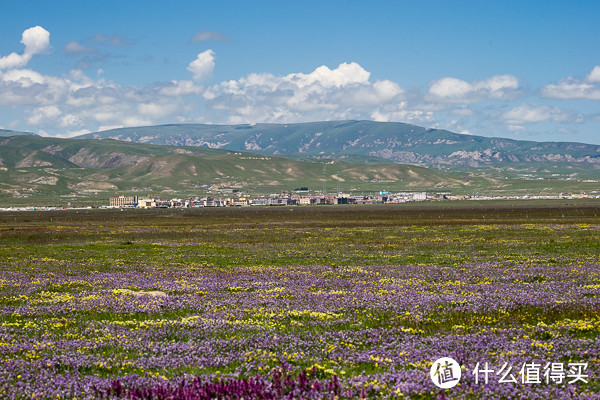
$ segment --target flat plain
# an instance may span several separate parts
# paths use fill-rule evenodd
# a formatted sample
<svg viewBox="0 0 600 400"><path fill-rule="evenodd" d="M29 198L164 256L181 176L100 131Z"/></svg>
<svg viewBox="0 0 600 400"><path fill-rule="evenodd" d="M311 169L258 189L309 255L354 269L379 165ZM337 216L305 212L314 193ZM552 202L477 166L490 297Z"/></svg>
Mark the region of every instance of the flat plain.
<svg viewBox="0 0 600 400"><path fill-rule="evenodd" d="M0 213L0 398L125 398L129 399L226 398L479 398L599 398L600 390L600 201L554 201L453 202L394 205L151 210L81 210ZM452 357L463 367L460 384L451 389L438 389L428 375L433 362L440 357ZM490 369L487 383L477 367Z"/></svg>

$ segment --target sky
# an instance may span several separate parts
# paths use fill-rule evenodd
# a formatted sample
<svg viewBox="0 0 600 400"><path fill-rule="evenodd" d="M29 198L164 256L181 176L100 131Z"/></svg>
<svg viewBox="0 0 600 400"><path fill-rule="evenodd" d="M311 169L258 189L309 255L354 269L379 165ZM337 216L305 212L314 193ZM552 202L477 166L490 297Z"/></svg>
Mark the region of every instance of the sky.
<svg viewBox="0 0 600 400"><path fill-rule="evenodd" d="M0 128L38 133L44 136L68 137L120 127L181 123L237 124L266 122L283 123L352 119L402 122L468 134L540 141L571 141L600 144L600 1L455 1L451 0L387 1L312 1L134 1L5 1L0 2Z"/></svg>

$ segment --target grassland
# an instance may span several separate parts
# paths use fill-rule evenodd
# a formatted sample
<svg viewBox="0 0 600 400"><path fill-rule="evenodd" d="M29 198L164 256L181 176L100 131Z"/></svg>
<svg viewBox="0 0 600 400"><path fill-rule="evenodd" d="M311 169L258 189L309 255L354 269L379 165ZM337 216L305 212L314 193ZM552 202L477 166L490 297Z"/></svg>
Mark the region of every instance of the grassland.
<svg viewBox="0 0 600 400"><path fill-rule="evenodd" d="M558 201L470 202L367 206L149 210L107 210L0 213L0 398L184 398L192 393L225 398L360 398L597 398L600 394L600 201ZM464 368L460 386L446 390L436 388L428 376L432 362L442 356L454 357ZM501 384L495 372L487 384L476 384L473 369L487 362L497 372L506 362L518 382ZM540 383L523 383L519 371L525 363L539 365ZM543 377L544 367L551 363L564 364L563 381ZM575 380L571 364L585 363L585 380ZM162 291L167 297L135 296L126 291Z"/></svg>

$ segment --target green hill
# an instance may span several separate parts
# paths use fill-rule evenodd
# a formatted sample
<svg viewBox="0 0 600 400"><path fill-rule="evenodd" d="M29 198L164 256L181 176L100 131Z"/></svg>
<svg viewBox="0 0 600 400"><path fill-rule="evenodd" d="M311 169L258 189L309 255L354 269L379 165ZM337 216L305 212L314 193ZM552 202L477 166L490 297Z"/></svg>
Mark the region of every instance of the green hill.
<svg viewBox="0 0 600 400"><path fill-rule="evenodd" d="M110 140L80 139L62 139L31 136L13 136L0 139L0 199L2 204L12 204L18 199L31 202L42 199L49 204L72 198L90 198L105 199L118 193L177 193L181 196L196 195L208 190L219 193L225 189L233 189L248 193L268 193L307 187L314 191L321 190L324 182L328 193L339 189L347 191L408 190L463 190L486 180L449 173L445 173L416 166L397 164L363 164L335 161L326 163L315 161L305 161L248 153L198 147L165 146Z"/></svg>

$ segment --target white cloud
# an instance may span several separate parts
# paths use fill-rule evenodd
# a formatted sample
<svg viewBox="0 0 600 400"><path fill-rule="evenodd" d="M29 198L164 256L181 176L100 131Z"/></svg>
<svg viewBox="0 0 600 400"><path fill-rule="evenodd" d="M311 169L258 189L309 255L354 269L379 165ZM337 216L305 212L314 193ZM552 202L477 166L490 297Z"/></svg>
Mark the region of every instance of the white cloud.
<svg viewBox="0 0 600 400"><path fill-rule="evenodd" d="M187 70L192 72L194 81L201 81L209 79L212 75L215 65L215 56L213 50L210 49L198 54L197 58L188 65Z"/></svg>
<svg viewBox="0 0 600 400"><path fill-rule="evenodd" d="M155 120L152 118L142 118L144 117L129 114L125 115L126 114L123 114L119 115L119 120L122 121L125 126L148 126L153 124Z"/></svg>
<svg viewBox="0 0 600 400"><path fill-rule="evenodd" d="M258 74L251 74L238 80L225 81L211 87L204 92L203 96L209 109L219 112L231 123L260 121L279 122L343 119L353 119L370 118L372 112L384 105L395 105L401 102L405 95L405 90L396 83L388 80L384 80L373 82L369 81L370 73L353 61L352 63L343 63L333 69L323 65L308 73L294 73L283 76L276 76L268 73ZM393 115L382 108L379 112L387 118ZM392 113L398 113L395 108Z"/></svg>
<svg viewBox="0 0 600 400"><path fill-rule="evenodd" d="M171 118L182 112L186 112L190 109L182 102L181 95L185 92L200 93L199 89L191 83L169 83L146 87L122 86L103 79L92 79L79 70L73 70L69 74L59 77L43 75L30 69L11 69L0 73L0 106L34 106L26 112L26 121L31 125L41 126L46 130L58 130L62 136L66 127L70 133L101 126L116 126L149 125L159 122L163 118ZM175 96L169 97L161 95L161 89L169 88L180 91Z"/></svg>
<svg viewBox="0 0 600 400"><path fill-rule="evenodd" d="M577 114L571 113L560 109L556 107L538 106L523 104L508 111L501 115L501 120L502 119L512 126L520 126L524 124L539 122L549 120L557 122L564 122L568 121L573 122L581 122L581 116Z"/></svg>
<svg viewBox="0 0 600 400"><path fill-rule="evenodd" d="M189 80L179 80L181 81L174 80L159 89L159 94L165 96L176 97L190 95L198 95L203 93L206 87L199 85L195 85L193 81Z"/></svg>
<svg viewBox="0 0 600 400"><path fill-rule="evenodd" d="M61 101L65 92L67 85L64 79L50 76L46 76L32 70L26 69L12 69L2 73L0 71L0 106L4 106L9 105L13 106L26 105L49 105Z"/></svg>
<svg viewBox="0 0 600 400"><path fill-rule="evenodd" d="M433 81L430 85L427 95L428 99L434 101L462 103L466 103L480 101L490 99L506 100L513 99L519 94L519 79L511 75L499 75L483 80L469 82L455 78L448 77Z"/></svg>
<svg viewBox="0 0 600 400"><path fill-rule="evenodd" d="M589 83L579 81L569 78L546 86L541 91L542 96L550 98L567 99L577 99L600 100L600 88L596 85Z"/></svg>
<svg viewBox="0 0 600 400"><path fill-rule="evenodd" d="M63 127L78 127L82 126L84 121L83 122L82 116L74 113L68 113L70 114L63 115L60 120L60 126Z"/></svg>
<svg viewBox="0 0 600 400"><path fill-rule="evenodd" d="M12 69L0 74L0 78L5 82L11 82L16 83L23 87L29 87L35 84L43 84L46 82L46 78L38 72L28 69Z"/></svg>
<svg viewBox="0 0 600 400"><path fill-rule="evenodd" d="M562 80L556 83L549 84L542 88L541 92L542 96L549 98L568 99L577 99L600 100L600 77L600 66L595 66L587 76L585 79L581 80L570 77Z"/></svg>
<svg viewBox="0 0 600 400"><path fill-rule="evenodd" d="M42 53L48 50L50 46L50 36L49 32L40 26L36 26L23 31L21 43L25 45L25 50L24 54L34 55Z"/></svg>
<svg viewBox="0 0 600 400"><path fill-rule="evenodd" d="M590 82L596 83L600 83L600 66L595 66L589 74L588 73L587 80Z"/></svg>
<svg viewBox="0 0 600 400"><path fill-rule="evenodd" d="M397 83L387 80L377 81L373 84L373 87L378 95L379 95L379 99L386 100L391 100L395 98L395 97L404 93L404 89L400 87Z"/></svg>
<svg viewBox="0 0 600 400"><path fill-rule="evenodd" d="M0 58L0 69L8 69L22 67L26 65L34 55L46 52L50 47L50 33L40 26L36 26L23 31L21 43L26 47L23 54L12 53L7 56Z"/></svg>
<svg viewBox="0 0 600 400"><path fill-rule="evenodd" d="M162 118L171 115L177 108L176 104L151 102L147 103L142 103L137 106L138 111L141 115L156 118Z"/></svg>
<svg viewBox="0 0 600 400"><path fill-rule="evenodd" d="M46 121L55 119L61 115L62 111L56 106L45 106L43 107L36 108L28 119L28 123L32 125L38 125Z"/></svg>
<svg viewBox="0 0 600 400"><path fill-rule="evenodd" d="M355 83L365 83L369 81L370 73L362 68L359 64L353 62L351 63L343 63L333 70L324 65L317 68L309 74L298 73L288 75L285 79L301 88L316 84L326 87L340 87Z"/></svg>
<svg viewBox="0 0 600 400"><path fill-rule="evenodd" d="M453 78L447 77L449 78L443 78L433 82L430 86L428 93L439 98L456 98L460 99L466 95L473 91L473 86L467 82L459 79Z"/></svg>
<svg viewBox="0 0 600 400"><path fill-rule="evenodd" d="M411 109L406 109L406 103L402 102L396 106L388 107L382 107L375 110L369 116L372 120L380 122L402 121L412 123L423 123L432 121L433 114L431 111Z"/></svg>

